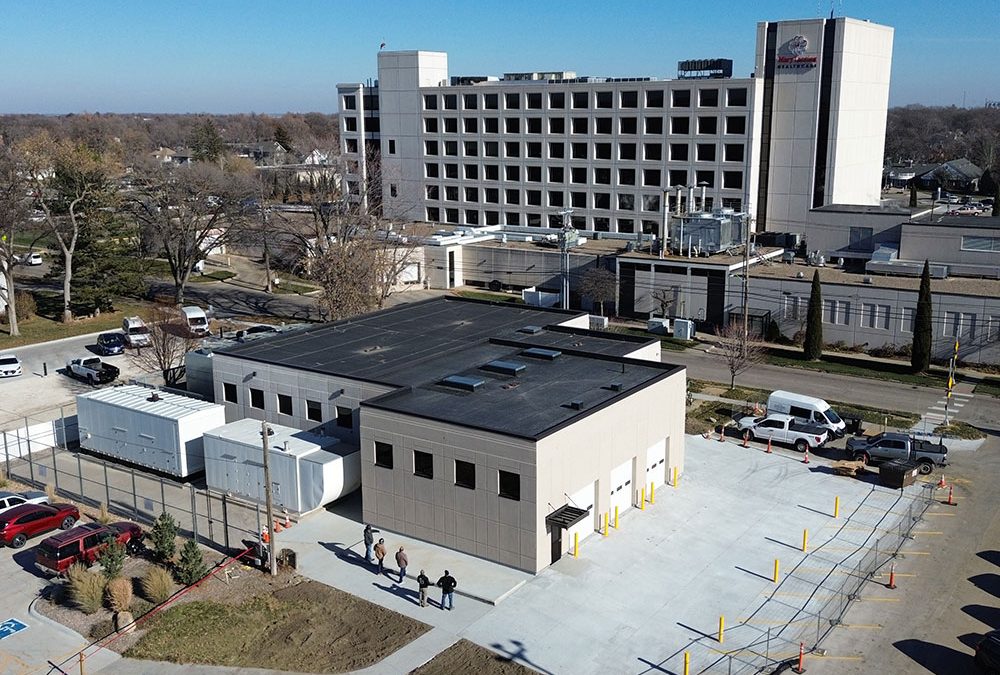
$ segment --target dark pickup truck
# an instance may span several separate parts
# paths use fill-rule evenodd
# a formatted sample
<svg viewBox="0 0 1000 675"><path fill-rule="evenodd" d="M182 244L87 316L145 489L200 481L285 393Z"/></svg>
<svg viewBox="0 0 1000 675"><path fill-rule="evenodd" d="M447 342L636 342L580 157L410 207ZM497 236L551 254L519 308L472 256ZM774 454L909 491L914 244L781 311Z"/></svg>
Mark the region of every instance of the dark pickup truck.
<svg viewBox="0 0 1000 675"><path fill-rule="evenodd" d="M929 474L935 466L946 466L948 449L943 444L917 439L903 433L885 432L869 438L863 437L855 437L848 440L846 450L848 455L855 460L863 460L867 464L877 464L891 460L907 460L917 462L921 474Z"/></svg>

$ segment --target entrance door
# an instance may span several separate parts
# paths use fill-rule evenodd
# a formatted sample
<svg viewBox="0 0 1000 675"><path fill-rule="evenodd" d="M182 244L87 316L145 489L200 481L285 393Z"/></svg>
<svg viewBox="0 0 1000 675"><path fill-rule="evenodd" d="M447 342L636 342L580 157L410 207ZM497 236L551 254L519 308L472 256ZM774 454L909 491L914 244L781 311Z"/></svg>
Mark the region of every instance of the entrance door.
<svg viewBox="0 0 1000 675"><path fill-rule="evenodd" d="M612 469L610 477L610 503L611 517L614 517L615 506L617 506L620 514L632 506L632 496L633 488L632 484L633 460L631 459Z"/></svg>
<svg viewBox="0 0 1000 675"><path fill-rule="evenodd" d="M448 277L447 288L453 288L455 285L455 251L449 251L448 254L448 265L447 263Z"/></svg>
<svg viewBox="0 0 1000 675"><path fill-rule="evenodd" d="M555 525L551 525L551 564L556 562L561 558L562 552L562 528Z"/></svg>

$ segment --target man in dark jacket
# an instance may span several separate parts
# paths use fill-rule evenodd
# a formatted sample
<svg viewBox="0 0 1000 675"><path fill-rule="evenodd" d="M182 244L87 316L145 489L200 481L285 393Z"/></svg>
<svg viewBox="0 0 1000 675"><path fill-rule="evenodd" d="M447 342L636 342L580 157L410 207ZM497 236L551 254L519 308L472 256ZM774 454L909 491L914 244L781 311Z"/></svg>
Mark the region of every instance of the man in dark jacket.
<svg viewBox="0 0 1000 675"><path fill-rule="evenodd" d="M451 576L448 570L445 570L444 575L438 580L436 585L442 589L441 610L445 609L447 604L447 609L450 611L453 607L454 600L453 599L454 591L457 586L457 582L455 578Z"/></svg>
<svg viewBox="0 0 1000 675"><path fill-rule="evenodd" d="M372 563L372 554L374 542L374 533L380 531L374 530L370 524L366 524L363 532L364 542L366 549L365 557L367 562Z"/></svg>
<svg viewBox="0 0 1000 675"><path fill-rule="evenodd" d="M426 607L427 603L427 590L431 583L424 570L420 570L417 580L419 591L420 607Z"/></svg>

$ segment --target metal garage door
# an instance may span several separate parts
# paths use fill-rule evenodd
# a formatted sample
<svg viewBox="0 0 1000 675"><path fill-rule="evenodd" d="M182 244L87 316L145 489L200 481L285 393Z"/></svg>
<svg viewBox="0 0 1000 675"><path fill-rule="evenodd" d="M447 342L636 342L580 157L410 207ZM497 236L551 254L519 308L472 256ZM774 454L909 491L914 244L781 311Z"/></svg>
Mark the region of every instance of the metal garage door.
<svg viewBox="0 0 1000 675"><path fill-rule="evenodd" d="M610 482L611 487L610 504L610 510L613 518L616 505L620 513L631 507L633 502L632 497L633 488L632 484L633 466L634 459L630 459L615 468L611 471Z"/></svg>
<svg viewBox="0 0 1000 675"><path fill-rule="evenodd" d="M648 494L650 484L654 484L659 487L665 483L665 476L666 438L649 447L646 452L646 478L645 485Z"/></svg>
<svg viewBox="0 0 1000 675"><path fill-rule="evenodd" d="M589 515L567 529L563 541L565 552L572 553L573 547L574 534L577 534L580 542L595 532L595 518L594 514L595 486L593 482L569 495L568 504L591 512Z"/></svg>

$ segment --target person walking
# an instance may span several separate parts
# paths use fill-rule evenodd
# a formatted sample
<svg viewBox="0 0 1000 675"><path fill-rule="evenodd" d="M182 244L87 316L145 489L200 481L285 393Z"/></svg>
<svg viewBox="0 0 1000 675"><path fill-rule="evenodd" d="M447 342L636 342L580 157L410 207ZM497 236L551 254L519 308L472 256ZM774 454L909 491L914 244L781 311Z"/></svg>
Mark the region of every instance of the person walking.
<svg viewBox="0 0 1000 675"><path fill-rule="evenodd" d="M384 571L384 559L387 553L385 548L384 539L380 538L378 542L374 547L374 552L377 563L377 573L381 575Z"/></svg>
<svg viewBox="0 0 1000 675"><path fill-rule="evenodd" d="M427 598L428 588L431 584L430 579L426 576L425 572L422 568L417 578L417 580L419 591L419 599L421 607L427 607Z"/></svg>
<svg viewBox="0 0 1000 675"><path fill-rule="evenodd" d="M404 551L404 549L401 545L399 549L394 556L399 570L399 583L402 584L404 580L407 566L408 564L408 558Z"/></svg>
<svg viewBox="0 0 1000 675"><path fill-rule="evenodd" d="M454 591L457 586L457 582L455 578L451 576L448 570L445 570L444 575L438 580L436 585L442 589L441 609L443 610L447 607L449 611L453 609L454 599L453 600Z"/></svg>
<svg viewBox="0 0 1000 675"><path fill-rule="evenodd" d="M374 540L374 533L380 530L374 530L370 524L366 524L364 530L363 535L366 552L365 556L366 562L371 563L372 561L372 556Z"/></svg>

